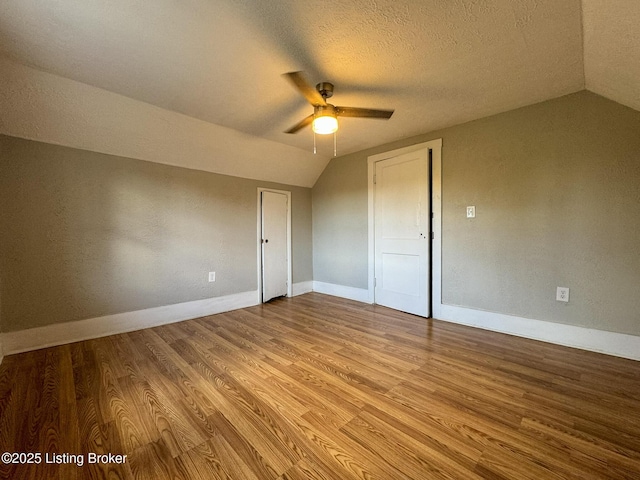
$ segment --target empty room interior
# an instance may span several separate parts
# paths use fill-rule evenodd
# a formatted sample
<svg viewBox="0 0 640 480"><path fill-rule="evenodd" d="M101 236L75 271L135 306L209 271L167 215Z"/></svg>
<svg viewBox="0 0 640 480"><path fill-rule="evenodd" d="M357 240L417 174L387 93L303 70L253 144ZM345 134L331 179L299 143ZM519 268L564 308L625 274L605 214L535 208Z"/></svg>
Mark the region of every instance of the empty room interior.
<svg viewBox="0 0 640 480"><path fill-rule="evenodd" d="M70 1L4 0L0 6L0 479L225 479L230 480L485 479L638 479L640 472L640 2L634 0L323 0Z"/></svg>

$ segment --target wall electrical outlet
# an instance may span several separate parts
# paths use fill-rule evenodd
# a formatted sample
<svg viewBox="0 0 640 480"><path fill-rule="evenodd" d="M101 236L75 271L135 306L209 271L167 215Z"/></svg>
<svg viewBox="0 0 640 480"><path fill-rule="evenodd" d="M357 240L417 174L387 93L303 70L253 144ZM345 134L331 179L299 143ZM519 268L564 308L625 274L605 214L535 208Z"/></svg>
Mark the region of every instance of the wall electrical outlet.
<svg viewBox="0 0 640 480"><path fill-rule="evenodd" d="M556 300L562 302L569 302L569 288L565 287L557 287Z"/></svg>
<svg viewBox="0 0 640 480"><path fill-rule="evenodd" d="M209 272L208 279L209 282L215 282L216 278L215 277L215 272Z"/></svg>
<svg viewBox="0 0 640 480"><path fill-rule="evenodd" d="M475 213L475 206L467 206L466 209L466 217L469 218L475 218L476 214Z"/></svg>

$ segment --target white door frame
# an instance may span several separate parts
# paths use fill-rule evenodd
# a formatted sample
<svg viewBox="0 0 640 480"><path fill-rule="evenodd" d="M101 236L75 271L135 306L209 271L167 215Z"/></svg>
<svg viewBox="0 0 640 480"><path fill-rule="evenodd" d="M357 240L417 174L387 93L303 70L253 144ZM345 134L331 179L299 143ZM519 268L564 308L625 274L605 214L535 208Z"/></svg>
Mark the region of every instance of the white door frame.
<svg viewBox="0 0 640 480"><path fill-rule="evenodd" d="M291 229L291 192L275 189L258 187L257 192L257 270L258 300L261 304L263 300L262 275L262 206L261 202L262 192L270 192L282 194L287 196L287 226L286 230L287 254L287 296L292 298L292 252Z"/></svg>
<svg viewBox="0 0 640 480"><path fill-rule="evenodd" d="M374 244L375 232L374 223L375 219L374 212L374 185L375 163L404 154L422 150L432 151L431 174L431 206L433 214L432 225L433 237L431 253L431 275L432 279L430 296L432 309L431 316L435 318L440 318L442 307L442 288L441 284L442 278L442 161L441 157L442 139L438 139L374 155L368 157L368 294L370 303L375 303L375 290L374 286L375 266L375 253Z"/></svg>

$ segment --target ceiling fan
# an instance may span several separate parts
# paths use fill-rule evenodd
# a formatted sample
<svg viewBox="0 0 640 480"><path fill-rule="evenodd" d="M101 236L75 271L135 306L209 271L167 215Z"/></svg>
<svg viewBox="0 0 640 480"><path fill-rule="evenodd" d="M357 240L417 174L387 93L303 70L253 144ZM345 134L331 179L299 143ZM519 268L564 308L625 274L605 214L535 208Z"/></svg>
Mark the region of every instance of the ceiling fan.
<svg viewBox="0 0 640 480"><path fill-rule="evenodd" d="M337 117L341 116L346 117L389 119L395 111L391 110L382 110L352 107L335 106L325 101L333 95L334 85L328 82L318 83L314 89L307 81L301 72L297 71L284 74L314 108L314 113L308 116L286 131L284 133L294 134L311 123L313 131L317 134L328 134L335 133L338 128L338 124Z"/></svg>

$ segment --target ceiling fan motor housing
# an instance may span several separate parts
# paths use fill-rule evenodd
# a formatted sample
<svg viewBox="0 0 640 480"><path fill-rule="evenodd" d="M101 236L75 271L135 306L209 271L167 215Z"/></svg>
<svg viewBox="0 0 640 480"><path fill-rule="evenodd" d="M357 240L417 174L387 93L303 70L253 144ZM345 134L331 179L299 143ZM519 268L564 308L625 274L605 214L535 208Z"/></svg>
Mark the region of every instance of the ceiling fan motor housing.
<svg viewBox="0 0 640 480"><path fill-rule="evenodd" d="M315 106L314 109L314 115L315 117L326 116L332 116L336 117L337 115L337 111L335 106L331 104L327 104L325 105Z"/></svg>

